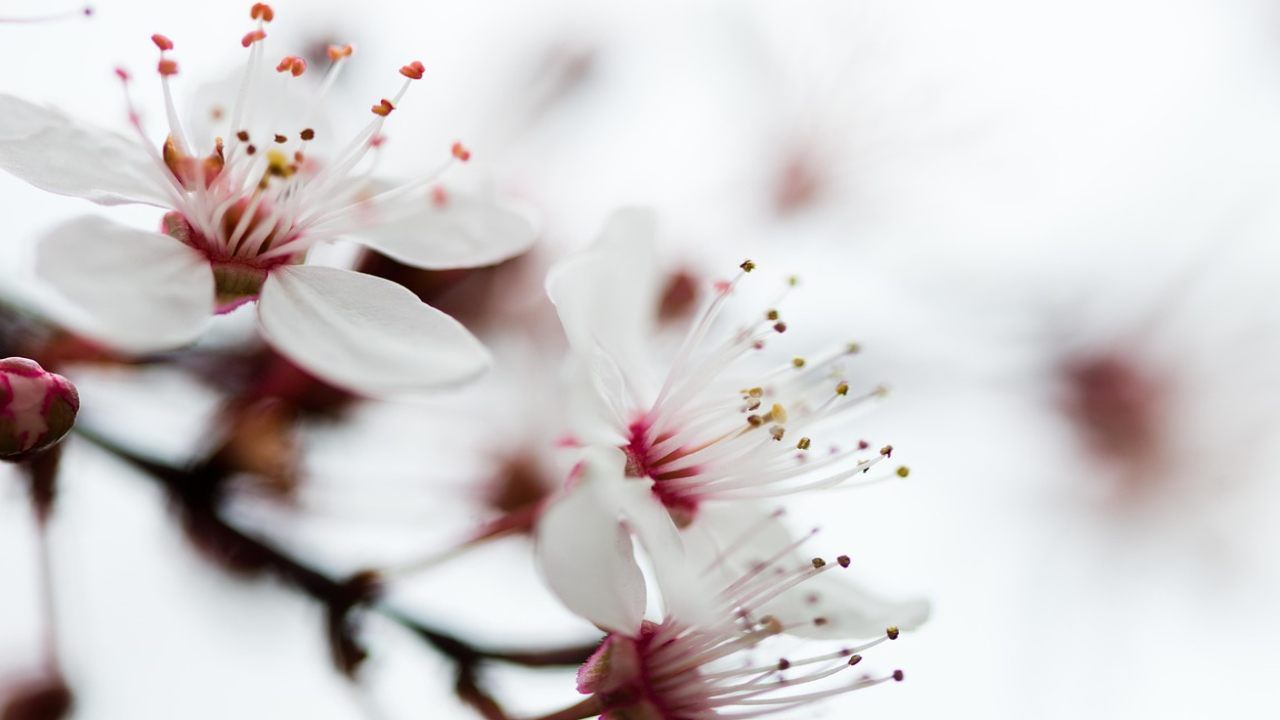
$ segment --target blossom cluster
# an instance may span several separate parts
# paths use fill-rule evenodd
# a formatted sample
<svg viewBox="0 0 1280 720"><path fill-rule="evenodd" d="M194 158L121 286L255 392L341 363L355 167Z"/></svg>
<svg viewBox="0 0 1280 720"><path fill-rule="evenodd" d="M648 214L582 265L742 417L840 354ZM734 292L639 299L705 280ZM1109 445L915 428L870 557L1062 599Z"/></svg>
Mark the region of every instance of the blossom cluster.
<svg viewBox="0 0 1280 720"><path fill-rule="evenodd" d="M814 531L795 536L783 505L788 497L908 477L890 445L851 437L851 420L886 394L852 373L858 344L843 341L814 355L778 354L789 325L783 302L799 281L780 277L776 299L746 312L742 286L770 282L750 259L724 279L666 281L655 213L642 208L616 209L589 248L557 258L545 276L545 291L567 342L542 342L557 358L515 393L553 395L560 409L549 433L546 418L531 419L532 454L568 469L549 486L519 487L496 521L478 531L465 547L515 531L528 532L545 585L568 609L606 634L577 673L582 701L554 716L681 720L785 713L832 696L903 678L901 669L863 674L864 653L927 619L926 601L890 601L852 581L858 566L848 555L814 556ZM509 266L540 238L538 215L498 193L468 193L450 180L473 155L461 140L441 149L439 161L415 178L395 183L373 177L400 107L429 73L423 61L409 60L389 80L386 96L371 96L367 122L348 138L329 137L324 113L338 78L356 54L352 45L332 45L317 59L272 50L273 7L258 3L241 40L246 63L187 109L175 101L175 86L189 71L179 40L153 34L164 122L158 133L133 99L135 74L118 68L127 133L117 133L13 96L0 94L0 168L40 189L104 205L137 204L160 209L156 228L139 228L92 214L68 219L39 239L35 275L61 297L56 316L63 342L27 343L56 367L87 362L175 362L200 354L208 326L254 311L259 338L304 380L302 395L324 386L346 399L419 395L472 382L495 362L473 330L383 271L387 263L411 273ZM50 449L69 430L80 401L71 383L27 360L0 363L0 446L6 459L22 462ZM271 421L232 427L215 460L252 474L284 476L272 469ZM346 587L346 608L377 605L378 591L394 574L374 573ZM355 268L319 264L314 249L341 240L367 248ZM674 289L708 296L701 309L670 322L663 316ZM281 399L279 378L254 365L241 400L268 386ZM227 417L260 417L261 404L231 402ZM338 643L349 670L361 656ZM684 326L682 339L672 342L672 325Z"/></svg>

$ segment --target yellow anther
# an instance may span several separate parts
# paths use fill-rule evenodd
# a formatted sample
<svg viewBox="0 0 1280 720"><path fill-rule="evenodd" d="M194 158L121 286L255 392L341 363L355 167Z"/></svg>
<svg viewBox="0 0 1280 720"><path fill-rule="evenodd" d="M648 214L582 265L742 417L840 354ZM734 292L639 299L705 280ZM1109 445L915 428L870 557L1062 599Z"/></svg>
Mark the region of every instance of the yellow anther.
<svg viewBox="0 0 1280 720"><path fill-rule="evenodd" d="M906 466L901 466L897 468L896 473L900 478L905 478L909 476L910 472L909 468Z"/></svg>
<svg viewBox="0 0 1280 720"><path fill-rule="evenodd" d="M266 175L288 178L295 172L296 168L290 163L288 158L283 152L273 149L266 152L267 162Z"/></svg>
<svg viewBox="0 0 1280 720"><path fill-rule="evenodd" d="M801 450L808 450L811 445L811 439L807 437L802 437L797 444L797 448Z"/></svg>
<svg viewBox="0 0 1280 720"><path fill-rule="evenodd" d="M785 423L787 420L787 413L784 407L778 403L774 403L771 408L768 414L771 419L779 423Z"/></svg>
<svg viewBox="0 0 1280 720"><path fill-rule="evenodd" d="M841 381L836 387L835 391L838 396L843 396L847 395L849 390L849 386L847 382Z"/></svg>
<svg viewBox="0 0 1280 720"><path fill-rule="evenodd" d="M776 425L770 428L770 434L775 441L781 441L785 433L785 429L781 426Z"/></svg>
<svg viewBox="0 0 1280 720"><path fill-rule="evenodd" d="M754 270L756 266L754 262L748 259L741 263L740 267L743 271L748 273Z"/></svg>
<svg viewBox="0 0 1280 720"><path fill-rule="evenodd" d="M806 360L801 357L793 358L792 363L793 367L798 368L796 369L803 368L806 364Z"/></svg>

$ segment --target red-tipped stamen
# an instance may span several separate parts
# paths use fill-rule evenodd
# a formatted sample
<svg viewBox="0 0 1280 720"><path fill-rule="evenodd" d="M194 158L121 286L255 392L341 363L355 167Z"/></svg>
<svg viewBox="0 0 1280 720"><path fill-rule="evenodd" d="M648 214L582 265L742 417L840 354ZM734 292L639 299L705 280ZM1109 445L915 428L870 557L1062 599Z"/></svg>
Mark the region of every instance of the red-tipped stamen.
<svg viewBox="0 0 1280 720"><path fill-rule="evenodd" d="M243 47L247 48L256 43L266 38L266 34L264 30L258 29L245 34L241 39L241 43Z"/></svg>
<svg viewBox="0 0 1280 720"><path fill-rule="evenodd" d="M274 17L274 12L270 5L263 3L255 3L251 8L250 15L251 19L258 20L264 23L269 23L273 21Z"/></svg>

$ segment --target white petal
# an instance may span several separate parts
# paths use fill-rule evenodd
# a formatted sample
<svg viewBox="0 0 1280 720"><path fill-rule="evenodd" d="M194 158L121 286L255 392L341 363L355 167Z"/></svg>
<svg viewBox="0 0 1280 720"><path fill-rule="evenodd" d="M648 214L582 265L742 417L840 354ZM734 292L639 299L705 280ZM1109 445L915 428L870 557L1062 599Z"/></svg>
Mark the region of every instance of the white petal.
<svg viewBox="0 0 1280 720"><path fill-rule="evenodd" d="M79 317L67 316L66 323L114 348L131 352L143 352L175 347L196 339L214 311L214 283L209 263L199 252L166 235L138 230L96 216L84 216L59 225L44 235L37 249L37 273L77 307Z"/></svg>
<svg viewBox="0 0 1280 720"><path fill-rule="evenodd" d="M681 537L668 512L652 491L653 481L648 479L628 479L618 486L623 517L635 534L652 562L654 573L665 607L665 613L689 624L703 626L715 621L714 612L715 587L702 578L686 552Z"/></svg>
<svg viewBox="0 0 1280 720"><path fill-rule="evenodd" d="M566 365L566 411L568 425L573 436L582 444L598 444L619 447L627 443L632 416L641 405L629 390L621 370L609 355L598 347L587 357L571 357Z"/></svg>
<svg viewBox="0 0 1280 720"><path fill-rule="evenodd" d="M490 364L489 353L462 325L449 316L423 303L404 287L384 279L341 269L315 266L293 266L272 270L259 299L259 321L263 334L273 347L322 379L359 393L375 396L424 390L467 381L480 375Z"/></svg>
<svg viewBox="0 0 1280 720"><path fill-rule="evenodd" d="M233 109L242 90L245 74L243 67L238 67L218 80L201 84L194 89L183 109L189 139L198 145L201 152L211 152L214 137L230 138L237 131L247 131L252 141L262 143L278 132L297 133L307 127L315 131L315 138L308 142L308 153L318 157L330 157L347 140L335 138L323 113L327 104L316 102L315 87L304 81L292 81L274 72L254 72L240 105L245 115L239 118L236 127L231 127ZM296 142L296 135L290 135L288 140Z"/></svg>
<svg viewBox="0 0 1280 720"><path fill-rule="evenodd" d="M627 208L617 211L609 220L601 236L591 248L563 260L549 272L546 284L548 295L556 308L568 339L576 352L589 353L598 343L630 371L630 359L640 355L653 324L658 298L654 214L646 209Z"/></svg>
<svg viewBox="0 0 1280 720"><path fill-rule="evenodd" d="M433 202L427 193L416 194L392 207L367 209L372 215L361 214L369 223L351 232L354 239L401 262L421 268L438 269L477 267L496 264L527 251L535 240L536 232L532 224L523 214L482 194L471 195L450 191L443 204Z"/></svg>
<svg viewBox="0 0 1280 720"><path fill-rule="evenodd" d="M635 559L630 534L620 520L615 485L626 481L623 476L625 460L618 450L596 448L588 451L580 467L576 483L551 502L543 512L536 530L537 556L544 576L550 588L570 610L608 630L637 635L644 615L646 594L643 575Z"/></svg>
<svg viewBox="0 0 1280 720"><path fill-rule="evenodd" d="M814 638L868 638L883 634L888 627L895 626L903 630L912 630L923 624L930 615L930 603L922 599L894 601L868 590L849 576L854 572L852 565L850 569L833 569L813 578L762 607L760 612L773 615L787 625L797 624L788 634ZM810 621L821 617L825 622L820 626Z"/></svg>
<svg viewBox="0 0 1280 720"><path fill-rule="evenodd" d="M819 638L865 638L883 634L887 627L896 626L903 630L914 629L927 620L930 608L928 601L919 599L900 601L889 600L865 589L851 578L857 573L855 565L848 568L834 567L786 592L760 609L762 613L772 615L795 629L788 631L794 635ZM728 560L721 565L720 580L731 581L750 569L753 563L770 558L795 539L780 518L770 510L749 503L735 502L703 505L685 536L690 554L709 567L719 554ZM798 550L790 554L789 564L799 567L814 556ZM811 621L821 617L825 622L819 626Z"/></svg>
<svg viewBox="0 0 1280 720"><path fill-rule="evenodd" d="M80 197L104 205L143 203L164 206L169 204L163 191L164 175L137 143L112 132L74 123L58 112L29 103L12 96L0 94L0 168L44 190L58 194Z"/></svg>

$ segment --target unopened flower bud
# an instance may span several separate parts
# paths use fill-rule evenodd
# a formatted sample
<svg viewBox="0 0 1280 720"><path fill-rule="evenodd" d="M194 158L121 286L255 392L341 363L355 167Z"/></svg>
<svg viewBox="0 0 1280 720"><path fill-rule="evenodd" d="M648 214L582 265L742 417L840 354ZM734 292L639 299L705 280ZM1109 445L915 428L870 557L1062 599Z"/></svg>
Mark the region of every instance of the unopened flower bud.
<svg viewBox="0 0 1280 720"><path fill-rule="evenodd" d="M46 371L34 361L17 357L0 360L0 459L11 461L26 460L58 442L72 428L79 406L79 399L75 387L63 377Z"/></svg>

